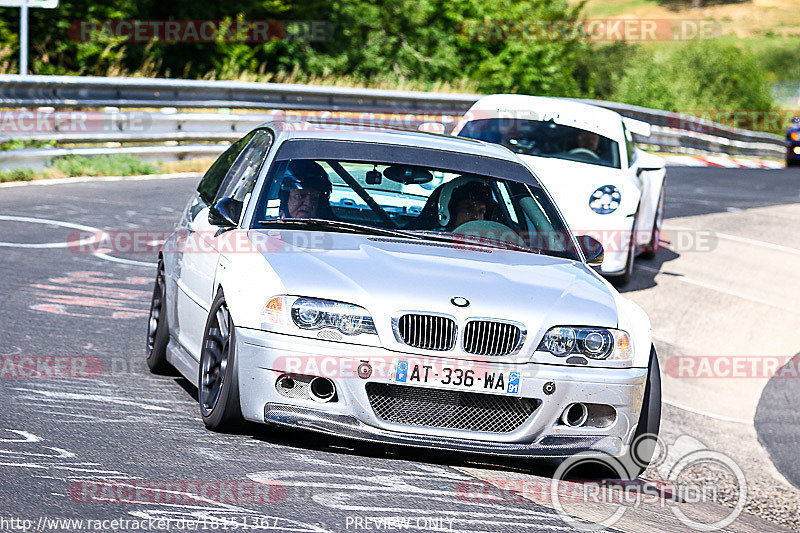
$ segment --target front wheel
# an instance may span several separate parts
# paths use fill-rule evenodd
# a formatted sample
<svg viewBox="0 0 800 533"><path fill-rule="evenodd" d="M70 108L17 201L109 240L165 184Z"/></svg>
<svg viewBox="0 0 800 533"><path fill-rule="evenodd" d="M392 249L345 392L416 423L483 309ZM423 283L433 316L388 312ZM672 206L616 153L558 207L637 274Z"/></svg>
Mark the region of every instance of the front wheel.
<svg viewBox="0 0 800 533"><path fill-rule="evenodd" d="M577 453L563 460L554 473L552 478L560 480L576 478L591 479L615 479L632 480L638 478L651 462L656 451L663 453L664 449L659 449L660 445L658 437L661 415L661 389L660 370L655 349L651 346L650 359L641 412L637 425L628 447L622 455L618 456L598 454L591 450Z"/></svg>
<svg viewBox="0 0 800 533"><path fill-rule="evenodd" d="M167 360L166 352L169 336L169 327L167 317L166 287L163 262L159 261L149 314L146 353L147 363L151 372L157 374L165 374L171 370L171 366Z"/></svg>
<svg viewBox="0 0 800 533"><path fill-rule="evenodd" d="M649 243L647 244L643 253L642 252L642 257L646 259L650 259L654 258L659 247L661 228L663 220L665 197L665 187L662 185L658 201Z"/></svg>
<svg viewBox="0 0 800 533"><path fill-rule="evenodd" d="M655 348L651 345L650 360L642 407L639 419L629 447L624 455L620 459L628 474L630 479L635 479L647 468L658 446L658 434L660 429L661 411L662 402L661 397L661 386L660 369Z"/></svg>
<svg viewBox="0 0 800 533"><path fill-rule="evenodd" d="M216 431L222 431L232 429L242 421L242 416L239 398L234 326L222 292L220 291L212 304L206 324L201 353L198 386L198 391L201 416L206 427Z"/></svg>
<svg viewBox="0 0 800 533"><path fill-rule="evenodd" d="M622 273L609 279L615 285L621 287L627 285L631 280L633 273L636 245L636 235L637 227L636 229L635 215L634 218L634 223L631 231L631 235L628 252L624 269Z"/></svg>

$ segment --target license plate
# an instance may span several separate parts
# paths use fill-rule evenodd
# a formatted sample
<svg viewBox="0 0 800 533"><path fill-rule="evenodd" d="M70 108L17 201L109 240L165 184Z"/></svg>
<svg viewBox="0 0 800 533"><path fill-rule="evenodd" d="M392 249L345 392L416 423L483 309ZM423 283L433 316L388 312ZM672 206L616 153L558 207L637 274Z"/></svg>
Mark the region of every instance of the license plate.
<svg viewBox="0 0 800 533"><path fill-rule="evenodd" d="M393 381L410 385L427 385L439 388L447 388L480 392L502 393L515 395L520 393L522 379L520 371L494 370L483 368L463 368L455 366L418 363L400 360L397 365Z"/></svg>

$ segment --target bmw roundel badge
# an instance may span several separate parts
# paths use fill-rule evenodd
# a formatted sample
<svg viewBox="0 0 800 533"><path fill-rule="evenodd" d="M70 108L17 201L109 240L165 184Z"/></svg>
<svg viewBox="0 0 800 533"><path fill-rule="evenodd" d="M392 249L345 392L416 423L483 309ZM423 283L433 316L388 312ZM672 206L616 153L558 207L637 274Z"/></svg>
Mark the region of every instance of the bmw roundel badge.
<svg viewBox="0 0 800 533"><path fill-rule="evenodd" d="M463 297L454 297L450 300L453 305L454 305L458 307L466 307L470 305L470 301Z"/></svg>

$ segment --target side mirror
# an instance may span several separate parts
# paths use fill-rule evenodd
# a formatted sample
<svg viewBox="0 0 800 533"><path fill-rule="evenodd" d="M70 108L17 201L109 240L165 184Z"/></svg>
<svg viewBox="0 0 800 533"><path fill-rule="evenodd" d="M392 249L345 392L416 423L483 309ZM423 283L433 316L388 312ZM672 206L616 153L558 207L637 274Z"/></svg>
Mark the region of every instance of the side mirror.
<svg viewBox="0 0 800 533"><path fill-rule="evenodd" d="M586 259L587 264L591 266L601 266L604 256L603 245L593 237L586 235L576 237Z"/></svg>
<svg viewBox="0 0 800 533"><path fill-rule="evenodd" d="M241 216L243 206L242 202L226 197L216 202L216 204L210 208L208 218L210 224L216 226L220 226L228 228L236 227Z"/></svg>
<svg viewBox="0 0 800 533"><path fill-rule="evenodd" d="M636 172L637 177L641 176L642 173L647 172L663 170L664 167L639 167Z"/></svg>
<svg viewBox="0 0 800 533"><path fill-rule="evenodd" d="M418 126L418 131L432 133L440 134L444 134L445 130L445 125L441 123L435 122L424 122Z"/></svg>

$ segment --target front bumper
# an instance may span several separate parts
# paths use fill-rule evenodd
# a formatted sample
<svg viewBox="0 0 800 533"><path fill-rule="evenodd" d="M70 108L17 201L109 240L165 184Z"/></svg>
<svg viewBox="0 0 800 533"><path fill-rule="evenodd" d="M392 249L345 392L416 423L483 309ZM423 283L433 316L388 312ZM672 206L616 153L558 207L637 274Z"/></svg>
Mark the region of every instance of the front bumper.
<svg viewBox="0 0 800 533"><path fill-rule="evenodd" d="M237 328L237 360L240 400L243 416L251 421L309 430L350 438L398 445L442 449L482 454L537 457L566 457L581 451L595 451L599 454L620 455L629 442L639 417L647 372L646 368L610 369L533 364L499 365L522 373L519 397L538 399L540 403L528 419L513 431L498 433L400 424L380 419L372 408L365 387L367 382L394 383L393 361L416 356L378 348ZM279 376L286 374L320 375L332 379L336 386L337 401L322 404L306 398L289 398L277 392L275 384ZM616 420L607 427L569 427L559 422L564 409L573 402L609 405L616 409ZM368 379L359 378L355 370L361 361L370 361L374 371ZM544 384L555 383L555 391L548 395L543 392Z"/></svg>
<svg viewBox="0 0 800 533"><path fill-rule="evenodd" d="M795 162L800 160L800 143L790 142L787 147L786 156L786 160Z"/></svg>
<svg viewBox="0 0 800 533"><path fill-rule="evenodd" d="M632 232L635 219L635 213L627 214L621 208L612 213L604 215L590 212L586 209L577 214L573 211L566 214L567 220L571 231L576 235L590 235L602 243L604 252L604 259L598 271L601 275L608 276L620 275L625 272L630 244L633 237ZM636 236L641 240L642 234Z"/></svg>

